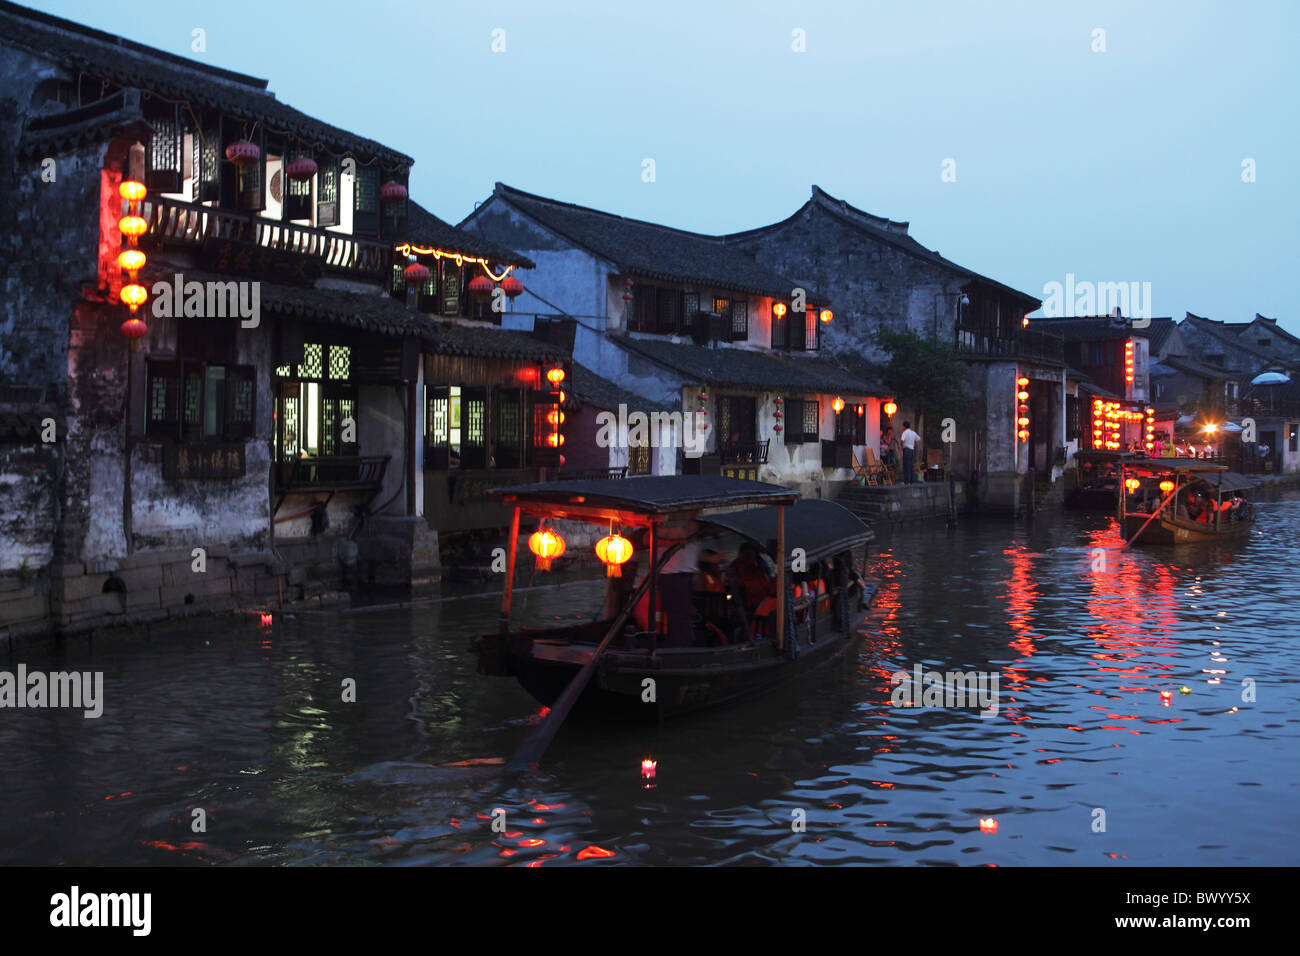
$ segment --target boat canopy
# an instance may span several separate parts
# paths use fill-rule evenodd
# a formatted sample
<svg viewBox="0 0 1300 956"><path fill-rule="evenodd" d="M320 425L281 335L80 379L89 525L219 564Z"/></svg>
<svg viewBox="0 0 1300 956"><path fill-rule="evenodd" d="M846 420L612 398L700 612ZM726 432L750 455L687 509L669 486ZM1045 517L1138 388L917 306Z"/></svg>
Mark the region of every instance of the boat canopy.
<svg viewBox="0 0 1300 956"><path fill-rule="evenodd" d="M531 513L544 511L557 517L598 519L611 518L634 524L645 524L648 518L684 513L697 513L706 509L742 507L748 505L792 505L800 499L797 492L779 485L717 476L678 476L646 476L612 479L556 481L494 489L488 492Z"/></svg>
<svg viewBox="0 0 1300 956"><path fill-rule="evenodd" d="M1138 459L1124 460L1122 464L1126 470L1158 472L1197 473L1221 473L1229 470L1228 466L1205 460L1190 458Z"/></svg>
<svg viewBox="0 0 1300 956"><path fill-rule="evenodd" d="M837 503L822 499L799 500L787 513L785 539L786 555L795 548L802 548L808 561L817 561L868 542L874 538L874 532L855 515ZM708 517L701 522L733 532L753 542L770 554L774 551L777 537L777 507L772 506Z"/></svg>
<svg viewBox="0 0 1300 956"><path fill-rule="evenodd" d="M1109 450L1081 450L1074 453L1074 459L1081 461L1115 461L1132 457L1132 453L1128 452Z"/></svg>

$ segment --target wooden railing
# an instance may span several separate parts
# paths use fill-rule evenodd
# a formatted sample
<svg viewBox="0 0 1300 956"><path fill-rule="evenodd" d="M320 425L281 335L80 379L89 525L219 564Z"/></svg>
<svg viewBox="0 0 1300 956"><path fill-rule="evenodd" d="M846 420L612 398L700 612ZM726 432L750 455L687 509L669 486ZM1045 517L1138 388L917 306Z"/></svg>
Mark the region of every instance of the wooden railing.
<svg viewBox="0 0 1300 956"><path fill-rule="evenodd" d="M385 472L391 456L317 456L294 459L286 478L277 485L277 491L284 493L297 493L319 491L377 491L382 485Z"/></svg>
<svg viewBox="0 0 1300 956"><path fill-rule="evenodd" d="M767 464L770 439L769 440L742 442L725 442L721 453L722 463L727 464Z"/></svg>
<svg viewBox="0 0 1300 956"><path fill-rule="evenodd" d="M143 201L141 214L149 223L147 237L157 243L200 244L207 238L224 239L317 258L324 268L335 271L364 274L369 277L386 279L389 260L389 245L383 242L298 224L267 219L253 214L155 196Z"/></svg>
<svg viewBox="0 0 1300 956"><path fill-rule="evenodd" d="M957 352L963 355L998 358L1012 358L1047 361L1056 364L1064 364L1064 342L1061 336L1040 330L1021 328L1010 338L1001 338L984 335L975 330L959 328L956 333L955 347Z"/></svg>

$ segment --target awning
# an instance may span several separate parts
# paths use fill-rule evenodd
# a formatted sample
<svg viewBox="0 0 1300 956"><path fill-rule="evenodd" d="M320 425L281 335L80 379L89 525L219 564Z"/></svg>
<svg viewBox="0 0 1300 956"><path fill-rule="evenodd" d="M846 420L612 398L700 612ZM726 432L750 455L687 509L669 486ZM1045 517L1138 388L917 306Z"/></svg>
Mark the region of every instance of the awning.
<svg viewBox="0 0 1300 956"><path fill-rule="evenodd" d="M785 544L787 555L795 548L802 548L808 561L819 560L870 541L874 538L874 532L855 515L837 503L822 499L807 499L799 501L787 510L785 522ZM757 544L769 553L774 550L777 537L777 507L766 507L751 510L712 516L706 519L706 523L731 531Z"/></svg>

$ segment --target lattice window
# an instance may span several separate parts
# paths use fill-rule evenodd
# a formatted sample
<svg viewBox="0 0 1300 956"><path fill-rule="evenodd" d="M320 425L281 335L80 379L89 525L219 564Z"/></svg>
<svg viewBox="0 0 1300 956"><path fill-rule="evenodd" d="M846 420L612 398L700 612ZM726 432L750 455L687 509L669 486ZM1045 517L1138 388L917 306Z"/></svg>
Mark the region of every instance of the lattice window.
<svg viewBox="0 0 1300 956"><path fill-rule="evenodd" d="M346 346L331 345L329 349L329 379L334 380L348 380L350 372L350 348Z"/></svg>
<svg viewBox="0 0 1300 956"><path fill-rule="evenodd" d="M391 292L395 295L400 298L404 297L405 289L405 281L403 271L404 267L396 263L392 266L391 287Z"/></svg>
<svg viewBox="0 0 1300 956"><path fill-rule="evenodd" d="M276 367L273 374L277 377L287 378L292 375L292 365L284 365Z"/></svg>
<svg viewBox="0 0 1300 956"><path fill-rule="evenodd" d="M485 441L485 401L468 398L465 402L463 428L464 426L464 443L468 445L482 445Z"/></svg>
<svg viewBox="0 0 1300 956"><path fill-rule="evenodd" d="M254 414L255 392L255 383L250 375L228 375L226 384L229 409L229 418L226 423L227 431L235 433L251 432Z"/></svg>
<svg viewBox="0 0 1300 956"><path fill-rule="evenodd" d="M184 433L187 438L196 440L202 437L203 423L203 407L202 403L203 381L203 373L201 368L196 366L186 366L183 379L182 424Z"/></svg>
<svg viewBox="0 0 1300 956"><path fill-rule="evenodd" d="M289 461L298 457L300 449L301 420L299 391L296 383L286 385L280 408L282 436L281 445L281 461Z"/></svg>
<svg viewBox="0 0 1300 956"><path fill-rule="evenodd" d="M814 441L818 440L820 429L819 421L820 417L820 411L819 402L806 400L803 404L803 430L806 441Z"/></svg>
<svg viewBox="0 0 1300 956"><path fill-rule="evenodd" d="M686 323L690 323L694 321L696 315L700 309L700 296L698 292L688 292L683 294L683 318Z"/></svg>
<svg viewBox="0 0 1300 956"><path fill-rule="evenodd" d="M298 377L305 379L320 379L322 375L323 349L322 344L305 344L303 359L298 368Z"/></svg>
<svg viewBox="0 0 1300 956"><path fill-rule="evenodd" d="M351 398L342 398L338 400L340 423L340 450L345 453L354 452L357 444L354 440L350 442L346 440L345 429L350 419L352 426L352 435L355 439L356 420L355 415L355 400Z"/></svg>
<svg viewBox="0 0 1300 956"><path fill-rule="evenodd" d="M170 113L151 117L150 122L154 132L149 141L147 185L150 189L165 192L175 192L181 189L180 179L183 138L180 125L174 108Z"/></svg>
<svg viewBox="0 0 1300 956"><path fill-rule="evenodd" d="M731 307L731 337L733 341L743 341L748 339L748 301L744 299L735 299Z"/></svg>
<svg viewBox="0 0 1300 956"><path fill-rule="evenodd" d="M317 226L337 226L340 222L340 203L339 199L340 169L336 159L330 158L329 162L320 162L317 178Z"/></svg>
<svg viewBox="0 0 1300 956"><path fill-rule="evenodd" d="M354 210L360 212L377 212L379 205L379 169L374 166L358 166L356 171L354 197Z"/></svg>
<svg viewBox="0 0 1300 956"><path fill-rule="evenodd" d="M680 327L680 296L668 289L660 289L657 298L657 308L656 331L666 334L676 333Z"/></svg>
<svg viewBox="0 0 1300 956"><path fill-rule="evenodd" d="M628 475L649 475L651 468L651 447L647 444L629 447Z"/></svg>

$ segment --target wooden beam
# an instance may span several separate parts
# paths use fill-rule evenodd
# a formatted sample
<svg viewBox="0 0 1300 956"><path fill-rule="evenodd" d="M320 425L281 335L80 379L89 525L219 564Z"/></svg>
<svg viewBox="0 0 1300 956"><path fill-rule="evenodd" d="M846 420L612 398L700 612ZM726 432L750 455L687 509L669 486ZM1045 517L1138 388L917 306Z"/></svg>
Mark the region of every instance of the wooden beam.
<svg viewBox="0 0 1300 956"><path fill-rule="evenodd" d="M503 591L503 598L500 616L500 628L502 634L507 634L510 614L513 584L515 573L517 549L520 519L520 508L513 508L509 535L506 579Z"/></svg>
<svg viewBox="0 0 1300 956"><path fill-rule="evenodd" d="M777 552L776 556L777 572L777 648L782 651L784 647L786 612L785 565L785 516L786 506L778 506L777 515Z"/></svg>

